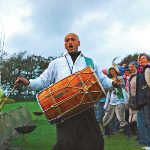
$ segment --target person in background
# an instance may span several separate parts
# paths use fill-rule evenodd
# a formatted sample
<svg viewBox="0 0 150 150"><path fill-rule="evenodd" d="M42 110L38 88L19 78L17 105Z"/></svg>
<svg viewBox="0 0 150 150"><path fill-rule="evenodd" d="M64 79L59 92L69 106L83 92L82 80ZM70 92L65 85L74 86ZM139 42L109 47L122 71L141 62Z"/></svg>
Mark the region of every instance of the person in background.
<svg viewBox="0 0 150 150"><path fill-rule="evenodd" d="M124 65L124 69L123 74L124 72L123 78L125 82L125 89L127 93L128 98L129 96L129 82L130 74L130 70L127 64L125 67ZM128 107L126 107L125 112L125 119L129 124L128 119L129 121L129 111Z"/></svg>
<svg viewBox="0 0 150 150"><path fill-rule="evenodd" d="M136 93L136 83L137 73L138 63L136 61L132 61L129 65L129 70L130 68L131 75L129 79L129 99L128 103L129 111L129 120L130 134L130 138L133 134L134 136L137 135L138 137L138 132L136 120L137 120L137 109L135 101Z"/></svg>
<svg viewBox="0 0 150 150"><path fill-rule="evenodd" d="M125 66L124 69L123 73L124 72L123 78L125 81L125 88L128 93L129 89L129 82L130 74L130 70L128 66Z"/></svg>
<svg viewBox="0 0 150 150"><path fill-rule="evenodd" d="M100 123L101 125L103 130L103 134L104 134L106 138L110 138L110 136L114 134L114 132L118 131L120 128L120 124L117 118L117 117L112 121L109 123L109 132L110 130L109 134L105 135L105 129L106 130L108 130L103 127L103 118L106 110L104 109L104 105L106 101L106 98L103 98L103 99L99 101L96 105L96 118L99 124ZM102 68L102 72L105 74L103 75L108 75L108 69L104 68L103 70ZM106 92L107 94L107 91ZM106 132L108 133L107 131Z"/></svg>
<svg viewBox="0 0 150 150"><path fill-rule="evenodd" d="M125 119L125 102L127 105L128 101L125 89L125 84L123 79L119 72L119 70L117 66L113 64L110 68L109 70L109 74L108 76L113 80L119 78L122 84L121 88L115 88L108 90L106 101L105 106L104 104L104 109L106 109L105 115L103 119L103 124L106 130L105 133L106 135L109 134L109 123L114 120L115 117L117 117L120 123L120 127L125 129L126 132L128 132L128 124L126 120ZM108 104L109 102L109 106Z"/></svg>
<svg viewBox="0 0 150 150"><path fill-rule="evenodd" d="M139 142L134 145L147 145L147 144L149 141L148 135L148 131L146 126L146 122L145 118L144 113L143 111L137 111L137 118L136 123L137 121L138 135L139 133L138 138L137 136L135 140Z"/></svg>
<svg viewBox="0 0 150 150"><path fill-rule="evenodd" d="M119 131L120 129L120 124L118 119L117 118L116 116L109 124L110 134L110 135L107 135L105 136L109 138L110 136L111 135L115 134L113 133ZM124 66L118 66L119 72L117 73L120 73L123 77L123 72ZM111 75L110 74L107 76L111 78ZM106 112L106 109L105 110ZM104 129L105 129L105 128L104 127Z"/></svg>
<svg viewBox="0 0 150 150"><path fill-rule="evenodd" d="M137 121L136 119L138 130L138 135L135 140L139 141L138 142L138 143L134 145L147 145L148 141L148 131L147 131L145 118L143 112L144 111L141 111L137 110ZM138 57L138 61L137 59L138 65L140 64L139 59L143 54L140 54Z"/></svg>
<svg viewBox="0 0 150 150"><path fill-rule="evenodd" d="M119 70L120 73L123 78L124 72L124 66L118 66Z"/></svg>
<svg viewBox="0 0 150 150"><path fill-rule="evenodd" d="M150 149L150 58L147 54L143 54L139 56L139 60L138 61L140 66L139 66L137 74L136 92L136 104L139 109L142 113L143 114L143 118L145 118L147 131L148 137L147 147L149 147Z"/></svg>
<svg viewBox="0 0 150 150"><path fill-rule="evenodd" d="M123 62L122 61L121 66L118 66L121 76L125 75L124 74L124 67L129 65L125 62Z"/></svg>
<svg viewBox="0 0 150 150"><path fill-rule="evenodd" d="M128 63L124 62L123 61L122 66L126 67L124 66L128 66Z"/></svg>
<svg viewBox="0 0 150 150"><path fill-rule="evenodd" d="M103 70L102 68L102 71L104 75L108 75L108 69L104 68Z"/></svg>

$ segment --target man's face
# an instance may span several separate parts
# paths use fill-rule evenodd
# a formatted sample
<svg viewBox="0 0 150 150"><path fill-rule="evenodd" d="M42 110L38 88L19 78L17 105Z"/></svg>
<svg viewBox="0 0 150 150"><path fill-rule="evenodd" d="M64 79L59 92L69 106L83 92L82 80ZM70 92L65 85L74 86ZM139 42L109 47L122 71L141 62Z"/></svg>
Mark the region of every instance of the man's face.
<svg viewBox="0 0 150 150"><path fill-rule="evenodd" d="M80 46L80 42L77 36L78 35L76 35L72 33L71 33L67 35L66 35L65 39L65 43L64 46L65 44L65 49L70 53L78 52L78 46Z"/></svg>
<svg viewBox="0 0 150 150"><path fill-rule="evenodd" d="M146 56L142 56L140 59L140 65L143 66L148 63Z"/></svg>

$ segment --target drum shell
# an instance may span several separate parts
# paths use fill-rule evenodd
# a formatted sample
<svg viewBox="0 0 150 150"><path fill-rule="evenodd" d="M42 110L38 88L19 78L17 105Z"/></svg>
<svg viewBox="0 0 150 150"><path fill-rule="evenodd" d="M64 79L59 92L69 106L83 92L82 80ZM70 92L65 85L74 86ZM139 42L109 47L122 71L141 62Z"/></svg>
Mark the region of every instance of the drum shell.
<svg viewBox="0 0 150 150"><path fill-rule="evenodd" d="M106 96L105 92L93 69L89 66L84 69L69 76L63 79L49 87L43 90L37 94L37 99L40 106L42 110L51 124L55 124L59 123L76 115L86 110L91 107L98 101Z"/></svg>

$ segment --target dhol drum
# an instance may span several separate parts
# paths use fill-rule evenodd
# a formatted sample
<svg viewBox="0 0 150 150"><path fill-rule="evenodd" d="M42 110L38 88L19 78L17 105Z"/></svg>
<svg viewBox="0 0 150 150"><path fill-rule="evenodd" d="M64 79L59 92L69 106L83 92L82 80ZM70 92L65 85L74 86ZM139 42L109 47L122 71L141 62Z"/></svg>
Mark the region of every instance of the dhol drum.
<svg viewBox="0 0 150 150"><path fill-rule="evenodd" d="M72 117L90 108L91 107L98 101L106 96L105 92L99 80L92 67L88 65L88 67L69 76L50 86L37 94L37 99L40 106L42 110L51 124L57 124L63 122L63 121Z"/></svg>

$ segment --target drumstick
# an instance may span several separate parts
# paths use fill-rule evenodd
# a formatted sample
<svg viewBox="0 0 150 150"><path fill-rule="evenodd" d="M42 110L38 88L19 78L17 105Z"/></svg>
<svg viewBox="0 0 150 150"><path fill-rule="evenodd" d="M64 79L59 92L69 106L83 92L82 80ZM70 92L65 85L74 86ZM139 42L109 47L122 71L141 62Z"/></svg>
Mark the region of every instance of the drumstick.
<svg viewBox="0 0 150 150"><path fill-rule="evenodd" d="M0 110L1 109L4 103L5 103L9 96L17 85L16 83L14 86L5 99L0 106Z"/></svg>

